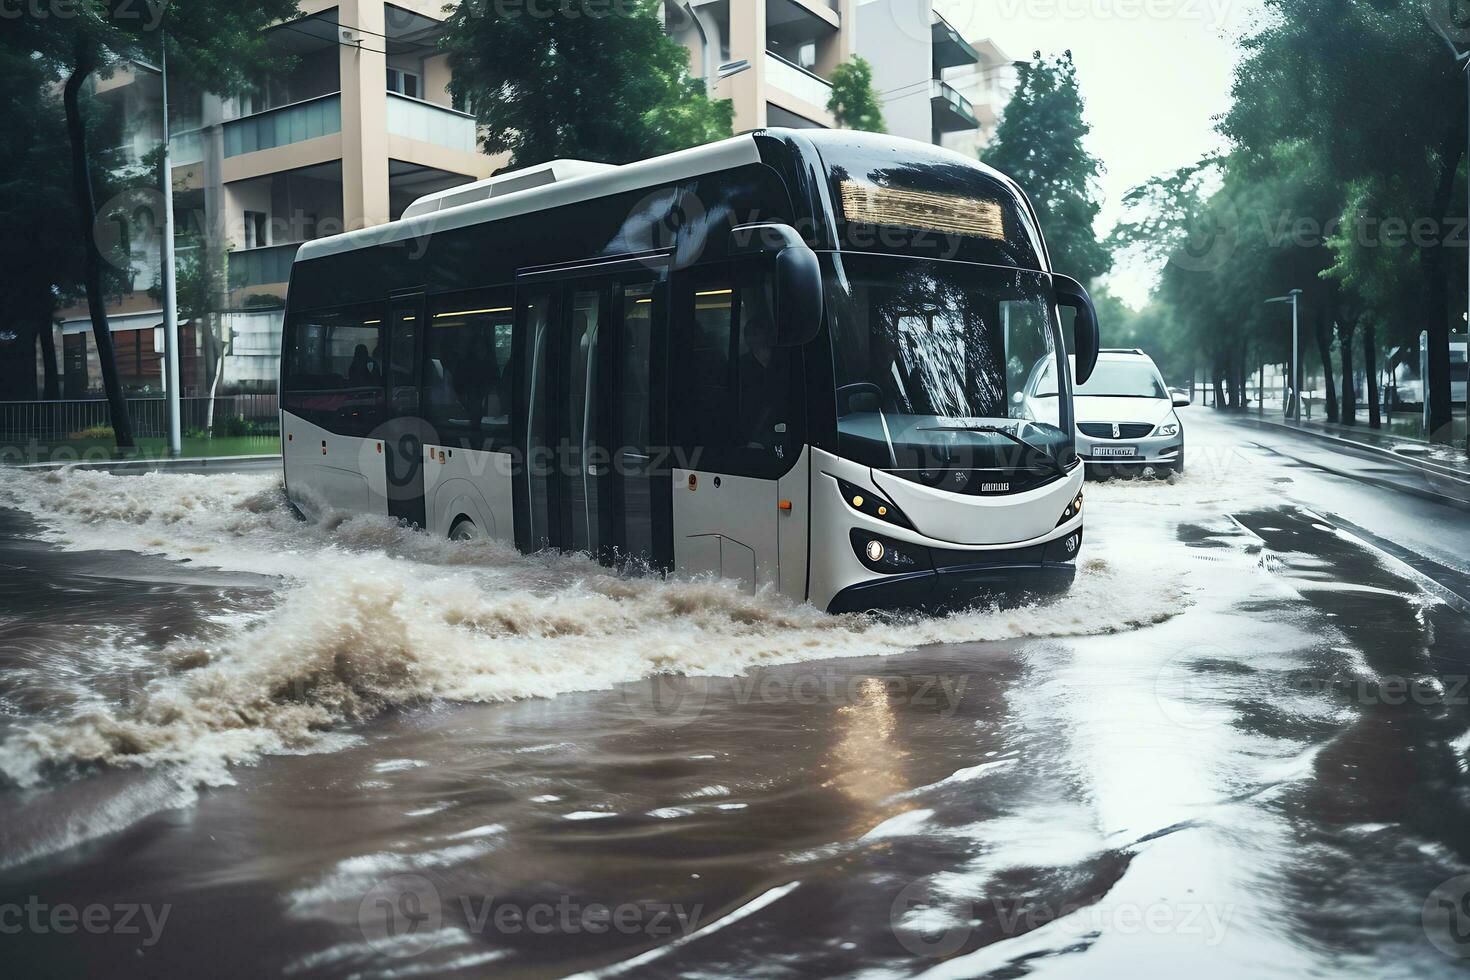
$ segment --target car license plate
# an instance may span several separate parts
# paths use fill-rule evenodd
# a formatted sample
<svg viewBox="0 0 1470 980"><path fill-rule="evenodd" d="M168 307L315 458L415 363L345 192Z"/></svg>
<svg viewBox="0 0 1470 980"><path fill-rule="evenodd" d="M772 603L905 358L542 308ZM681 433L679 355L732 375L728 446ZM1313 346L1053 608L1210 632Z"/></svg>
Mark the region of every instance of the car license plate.
<svg viewBox="0 0 1470 980"><path fill-rule="evenodd" d="M1137 455L1137 451L1136 447L1128 446L1094 446L1092 452L1095 457L1133 457Z"/></svg>

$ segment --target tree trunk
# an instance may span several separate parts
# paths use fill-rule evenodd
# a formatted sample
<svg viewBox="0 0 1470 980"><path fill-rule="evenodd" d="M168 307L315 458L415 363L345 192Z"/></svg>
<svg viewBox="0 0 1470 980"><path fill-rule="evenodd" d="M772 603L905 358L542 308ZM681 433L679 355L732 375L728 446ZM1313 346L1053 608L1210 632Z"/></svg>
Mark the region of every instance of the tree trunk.
<svg viewBox="0 0 1470 980"><path fill-rule="evenodd" d="M1420 263L1426 277L1427 296L1425 329L1428 335L1428 375L1424 380L1424 395L1428 403L1429 429L1425 438L1439 442L1453 442L1449 352L1449 267L1445 248L1437 242L1420 249ZM1437 227L1444 227L1463 150L1465 112L1454 113L1455 121L1445 131L1440 147L1440 173L1429 214Z"/></svg>
<svg viewBox="0 0 1470 980"><path fill-rule="evenodd" d="M59 370L54 335L54 324L49 309L38 331L43 371L43 398L47 400L59 400L61 396Z"/></svg>
<svg viewBox="0 0 1470 980"><path fill-rule="evenodd" d="M1381 429L1380 396L1377 374L1376 326L1371 319L1365 323L1363 337L1364 365L1370 429Z"/></svg>
<svg viewBox="0 0 1470 980"><path fill-rule="evenodd" d="M101 259L94 233L96 207L89 165L85 126L79 103L81 88L96 66L92 56L79 44L75 69L66 81L63 92L65 113L72 160L74 191L84 247L83 278L90 316L117 447L129 450L135 446L127 403L120 386L109 324L102 298Z"/></svg>
<svg viewBox="0 0 1470 980"><path fill-rule="evenodd" d="M1356 425L1356 387L1354 382L1352 349L1356 323L1349 317L1345 317L1337 322L1342 374L1341 386L1341 411L1340 422L1345 425Z"/></svg>
<svg viewBox="0 0 1470 980"><path fill-rule="evenodd" d="M1221 373L1219 360L1217 358L1212 369L1212 380L1214 396L1214 407L1218 410L1225 408L1227 404Z"/></svg>
<svg viewBox="0 0 1470 980"><path fill-rule="evenodd" d="M1339 420L1336 387L1333 374L1333 366L1331 356L1330 311L1326 303L1319 307L1314 329L1318 351L1323 367L1327 417L1327 421L1335 423Z"/></svg>

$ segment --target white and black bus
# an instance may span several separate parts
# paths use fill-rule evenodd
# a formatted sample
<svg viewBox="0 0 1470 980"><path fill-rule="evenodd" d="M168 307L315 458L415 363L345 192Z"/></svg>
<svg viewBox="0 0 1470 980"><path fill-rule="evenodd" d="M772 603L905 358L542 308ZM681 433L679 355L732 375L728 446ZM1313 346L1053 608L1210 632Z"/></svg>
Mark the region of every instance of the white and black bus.
<svg viewBox="0 0 1470 980"><path fill-rule="evenodd" d="M281 365L282 433L287 494L299 510L383 513L448 537L501 539L528 553L547 548L587 552L610 564L725 577L836 611L965 604L991 587L1033 577L1068 582L1080 544L1083 466L1073 447L1072 383L1060 311L1070 311L1077 378L1089 375L1098 351L1097 319L1083 287L1053 272L1033 208L1013 181L973 160L927 144L852 132L768 130L620 167L559 161L419 199L398 222L303 244L291 271ZM1049 360L1064 381L1050 405L1022 397L1028 376Z"/></svg>

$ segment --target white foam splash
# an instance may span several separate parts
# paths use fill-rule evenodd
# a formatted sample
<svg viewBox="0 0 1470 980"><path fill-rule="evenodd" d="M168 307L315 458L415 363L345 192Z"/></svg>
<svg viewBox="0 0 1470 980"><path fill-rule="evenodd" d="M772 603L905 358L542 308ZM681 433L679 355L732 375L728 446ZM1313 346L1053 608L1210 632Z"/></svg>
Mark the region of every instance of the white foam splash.
<svg viewBox="0 0 1470 980"><path fill-rule="evenodd" d="M727 583L620 577L581 556L523 556L498 543L448 541L404 529L380 517L330 515L316 524L300 522L289 510L274 474L116 476L74 471L0 474L0 502L24 508L44 522L46 538L67 549L122 548L280 578L276 607L223 636L179 638L158 654L163 662L196 666L163 674L127 705L92 701L68 717L27 724L0 745L0 773L14 783L33 786L59 765L191 766L202 783L227 783L229 764L248 763L267 753L325 750L324 734L373 716L387 707L440 699L486 702L604 689L659 673L729 677L765 664L896 653L922 644L1113 632L1165 620L1189 602L1177 574L1135 575L1107 556L1084 558L1072 591L1062 599L1027 607L892 621L863 616L831 616L768 592L748 596Z"/></svg>

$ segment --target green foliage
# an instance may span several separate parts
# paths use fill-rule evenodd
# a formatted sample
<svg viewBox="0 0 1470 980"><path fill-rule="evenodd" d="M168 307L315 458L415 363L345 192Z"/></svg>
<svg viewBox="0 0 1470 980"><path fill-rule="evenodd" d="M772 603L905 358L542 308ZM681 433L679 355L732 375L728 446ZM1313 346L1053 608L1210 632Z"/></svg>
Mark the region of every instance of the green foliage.
<svg viewBox="0 0 1470 980"><path fill-rule="evenodd" d="M108 74L131 58L157 65L163 40L167 36L170 80L210 92L229 93L247 88L264 68L280 62L262 28L299 15L296 0L253 0L248 4L232 0L171 0L167 3L141 3L136 0L86 0L82 16L13 19L12 43L18 49L36 52L54 75L96 71Z"/></svg>
<svg viewBox="0 0 1470 980"><path fill-rule="evenodd" d="M834 69L831 80L831 96L826 107L833 115L839 128L879 133L887 132L881 109L881 103L872 85L873 78L871 65L861 56L854 54L851 58Z"/></svg>
<svg viewBox="0 0 1470 980"><path fill-rule="evenodd" d="M1091 126L1083 119L1083 104L1071 51L1049 60L1036 51L1033 62L1019 64L1016 89L1004 112L993 143L983 154L985 161L1016 180L1031 198L1040 218L1055 269L1086 284L1109 271L1113 260L1107 244L1099 240L1093 226L1100 209L1098 182L1104 166L1082 146Z"/></svg>
<svg viewBox="0 0 1470 980"><path fill-rule="evenodd" d="M242 416L234 416L229 418L216 420L213 427L213 435L217 437L259 437L277 435L277 426L273 423L252 419L247 419Z"/></svg>
<svg viewBox="0 0 1470 980"><path fill-rule="evenodd" d="M598 0L568 0L556 5L497 4L463 0L450 17L443 47L449 54L455 95L473 107L482 128L483 148L490 153L509 151L515 168L567 157L620 164L731 136L734 106L727 100L710 100L703 80L690 76L687 51L663 31L656 0L639 0L614 6Z"/></svg>

